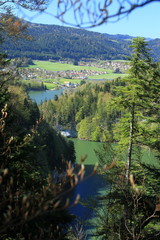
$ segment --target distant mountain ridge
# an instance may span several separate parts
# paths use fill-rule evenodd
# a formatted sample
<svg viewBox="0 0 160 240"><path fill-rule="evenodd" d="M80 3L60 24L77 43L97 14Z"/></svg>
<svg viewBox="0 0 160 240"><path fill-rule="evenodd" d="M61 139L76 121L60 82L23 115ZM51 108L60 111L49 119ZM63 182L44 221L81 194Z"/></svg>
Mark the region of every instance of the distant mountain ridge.
<svg viewBox="0 0 160 240"><path fill-rule="evenodd" d="M126 35L121 34L117 34L113 35L105 33L104 32L105 35L113 39L122 40L126 40L130 41L134 38L136 38L136 37L125 34ZM154 40L151 38L146 38L147 41Z"/></svg>
<svg viewBox="0 0 160 240"><path fill-rule="evenodd" d="M131 38L135 38L133 36L118 34L113 35L105 33L103 34L107 36L110 38L118 40L127 40L131 41L133 39Z"/></svg>
<svg viewBox="0 0 160 240"><path fill-rule="evenodd" d="M88 61L94 59L107 60L126 59L131 54L131 50L129 46L133 37L126 35L117 34L117 35L104 34L70 27L66 27L55 25L37 24L28 22L28 33L33 39L32 41L24 40L18 40L18 43L16 43L11 39L6 39L2 46L4 51L8 54L9 57L28 57L33 59L46 60L52 59L53 60L71 59L74 60L83 60ZM152 56L155 61L160 61L160 39L149 40L149 46L152 50Z"/></svg>

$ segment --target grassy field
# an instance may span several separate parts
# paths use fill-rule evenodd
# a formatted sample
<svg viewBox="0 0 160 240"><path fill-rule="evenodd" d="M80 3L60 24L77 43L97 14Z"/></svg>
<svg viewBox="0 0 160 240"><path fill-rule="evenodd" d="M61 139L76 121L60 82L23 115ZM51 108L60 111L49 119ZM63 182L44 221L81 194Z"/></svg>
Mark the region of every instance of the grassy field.
<svg viewBox="0 0 160 240"><path fill-rule="evenodd" d="M95 75L89 76L89 79L100 79L109 80L114 79L120 77L122 78L123 77L127 76L127 74L121 74L111 73L107 73L109 74L105 74Z"/></svg>
<svg viewBox="0 0 160 240"><path fill-rule="evenodd" d="M112 62L116 62L129 63L129 60L112 60Z"/></svg>
<svg viewBox="0 0 160 240"><path fill-rule="evenodd" d="M46 86L48 90L56 88L58 86L56 84L52 83L45 82L44 85Z"/></svg>
<svg viewBox="0 0 160 240"><path fill-rule="evenodd" d="M59 82L63 84L63 83L67 82L76 83L80 84L81 80L82 79L71 79L61 78L60 77Z"/></svg>
<svg viewBox="0 0 160 240"><path fill-rule="evenodd" d="M98 75L93 75L92 76L92 72L88 74L88 79L85 80L108 80L114 79L120 77L124 77L128 74L121 74L113 73L113 70L111 69L97 67L83 66L76 66L72 64L63 63L57 62L41 61L35 60L34 63L34 65L30 65L29 68L39 68L50 71L62 71L73 70L78 71L85 70L96 71L100 73L103 72L108 72L105 74L103 73ZM80 84L80 83L82 79L70 79L59 77L58 76L53 79L46 79L39 77L38 77L40 82L41 80L46 85L47 89L51 89L55 88L58 84L63 84L66 82L76 83ZM95 74L95 72L93 72L93 74Z"/></svg>
<svg viewBox="0 0 160 240"><path fill-rule="evenodd" d="M85 66L76 66L72 64L68 64L64 63L65 64L58 62L41 61L36 61L38 60L34 61L34 65L30 65L29 68L39 68L51 71L58 71L75 70L79 71L82 70L86 70L103 71L109 71L109 70L104 68L100 68Z"/></svg>
<svg viewBox="0 0 160 240"><path fill-rule="evenodd" d="M77 79L68 79L62 78L58 80L58 83L63 84L66 82L70 82L74 84L75 83L81 84L80 83L81 80ZM46 85L47 89L52 89L56 88L58 84L54 83L53 82L52 84L53 80L49 80L49 82L46 78L44 84Z"/></svg>
<svg viewBox="0 0 160 240"><path fill-rule="evenodd" d="M56 79L41 79L41 81L43 81L46 86L50 86L48 85L55 86L55 87L59 84L64 84L66 82L76 83L80 84L81 80L82 79L69 79L63 78L60 78Z"/></svg>

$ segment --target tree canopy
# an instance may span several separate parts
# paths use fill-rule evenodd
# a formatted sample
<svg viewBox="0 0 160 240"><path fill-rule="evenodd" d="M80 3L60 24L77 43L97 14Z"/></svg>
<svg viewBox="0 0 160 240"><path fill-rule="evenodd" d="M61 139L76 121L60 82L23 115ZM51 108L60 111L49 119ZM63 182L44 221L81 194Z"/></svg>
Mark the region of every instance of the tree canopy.
<svg viewBox="0 0 160 240"><path fill-rule="evenodd" d="M116 108L121 113L116 120L113 134L117 144L114 146L108 146L108 143L103 145L102 149L97 153L100 163L114 164L110 171L105 173L107 179L110 183L110 191L107 191L106 196L102 197L102 202L103 210L98 215L100 220L97 230L97 237L102 236L102 239L121 239L138 240L159 239L160 232L159 223L160 218L159 203L159 141L159 119L159 97L160 71L157 65L155 65L150 57L146 41L142 38L135 38L131 46L134 50L131 60L131 66L129 75L124 81L125 86L116 86L112 106ZM155 156L149 164L146 163L146 159L142 161L142 152L146 146L150 148Z"/></svg>

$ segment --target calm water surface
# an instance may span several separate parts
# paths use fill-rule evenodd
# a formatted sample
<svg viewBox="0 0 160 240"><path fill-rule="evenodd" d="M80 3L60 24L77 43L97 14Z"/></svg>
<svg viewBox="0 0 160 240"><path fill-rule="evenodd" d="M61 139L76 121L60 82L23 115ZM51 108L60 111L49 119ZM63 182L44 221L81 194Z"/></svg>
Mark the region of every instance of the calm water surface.
<svg viewBox="0 0 160 240"><path fill-rule="evenodd" d="M76 153L76 157L77 163L79 163L81 158L87 155L87 157L84 163L85 167L85 174L84 181L77 185L73 192L72 199L73 200L75 199L77 194L80 194L80 203L70 209L70 212L74 214L79 218L81 222L85 224L85 229L87 230L88 236L87 240L94 239L91 235L94 230L94 226L92 222L96 221L95 220L95 217L93 209L86 206L84 206L83 202L86 202L91 201L91 204L94 209L94 203L96 207L97 208L101 208L100 207L97 202L96 197L102 195L108 188L109 190L109 185L103 178L103 176L96 174L92 176L90 176L95 164L99 161L98 160L94 151L94 149L97 151L102 143L87 141L75 139L72 139L74 142Z"/></svg>
<svg viewBox="0 0 160 240"><path fill-rule="evenodd" d="M57 90L53 90L37 91L29 91L28 94L30 98L34 101L36 101L37 104L41 104L39 103L46 101L44 100L49 100L54 99L55 95L59 96L63 93L64 89L59 89Z"/></svg>

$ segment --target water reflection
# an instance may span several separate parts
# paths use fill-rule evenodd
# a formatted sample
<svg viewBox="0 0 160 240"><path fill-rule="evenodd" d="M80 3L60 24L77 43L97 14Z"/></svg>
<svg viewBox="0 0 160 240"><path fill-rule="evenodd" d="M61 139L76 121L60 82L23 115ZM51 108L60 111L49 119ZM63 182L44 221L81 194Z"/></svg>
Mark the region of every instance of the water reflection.
<svg viewBox="0 0 160 240"><path fill-rule="evenodd" d="M92 170L93 172L94 165L85 165L85 176L83 181L76 186L72 194L71 200L72 202L76 198L77 194L80 194L80 202L76 205L74 207L70 208L70 213L74 214L81 221L83 226L84 224L84 229L87 231L88 237L87 239L92 239L92 234L95 230L93 223L95 217L94 214L94 209L100 207L98 203L98 199L97 198L98 196L102 196L109 187L109 185L104 179L102 175L95 174L91 177Z"/></svg>
<svg viewBox="0 0 160 240"><path fill-rule="evenodd" d="M39 91L29 91L28 94L30 98L34 101L36 101L37 104L41 104L40 103L45 101L46 100L54 99L55 95L59 96L63 93L64 89L60 88L62 89L55 90L51 90Z"/></svg>

